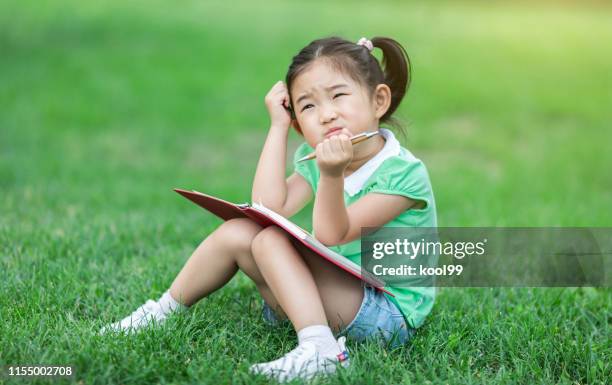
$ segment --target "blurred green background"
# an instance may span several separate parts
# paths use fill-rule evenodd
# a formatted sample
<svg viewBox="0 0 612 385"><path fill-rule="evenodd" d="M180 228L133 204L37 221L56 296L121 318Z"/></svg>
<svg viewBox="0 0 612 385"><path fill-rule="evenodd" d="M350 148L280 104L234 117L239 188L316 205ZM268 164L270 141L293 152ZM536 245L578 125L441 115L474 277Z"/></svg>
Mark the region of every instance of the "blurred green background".
<svg viewBox="0 0 612 385"><path fill-rule="evenodd" d="M398 114L407 124L409 137L405 145L428 164L437 199L440 225L586 226L611 224L607 208L612 207L610 108L612 97L611 11L607 6L545 3L511 5L503 3L428 2L403 4L271 2L261 5L249 2L225 3L106 2L98 4L70 2L31 3L4 1L0 8L1 41L0 82L3 208L10 214L40 203L36 216L70 205L94 218L102 210L154 211L181 208L190 216L194 210L168 191L174 186L192 187L238 199L248 199L251 180L269 122L262 98L275 81L283 79L292 56L312 39L335 33L355 41L362 36L391 36L403 43L412 59L414 81ZM300 137L293 135L293 149Z"/></svg>
<svg viewBox="0 0 612 385"><path fill-rule="evenodd" d="M398 113L409 131L404 145L427 164L436 197L439 226L612 226L611 124L612 118L612 6L605 2L399 2L212 2L114 1L96 2L56 1L29 2L6 0L0 2L0 241L3 332L19 330L13 342L0 348L0 358L7 363L55 359L85 364L92 356L67 354L77 342L63 332L72 325L83 334L93 323L118 317L167 287L197 243L220 223L170 190L175 187L192 188L240 202L248 200L256 162L269 125L263 98L274 82L283 79L292 56L315 38L336 34L356 42L360 37L389 36L403 43L413 63L413 83ZM473 291L470 299L456 291L443 291L427 332L436 334L440 325L477 302L491 305L484 312L499 313L498 296L509 296L521 309L560 306L562 319L571 318L569 307L582 303L592 305L594 332L570 327L556 339L570 346L578 334L594 344L604 327L608 337L606 316L610 299L608 289L558 303L565 295L526 291ZM549 357L541 378L553 380L565 373L581 381L603 378L609 367L598 367L601 351L582 356ZM242 277L231 284L227 296L253 295L254 288ZM119 351L88 341L86 350L116 357ZM90 379L98 378L114 360L109 358L89 372ZM57 337L39 335L51 321ZM301 138L291 133L289 157ZM309 224L307 209L296 218L300 224ZM469 368L453 374L456 379L476 372ZM481 371L493 370L490 359L483 359ZM568 359L567 370L554 365L555 360ZM43 346L56 343L56 356ZM504 322L515 324L510 312ZM433 367L433 378L444 379ZM234 303L228 312L241 311ZM33 340L29 346L18 341Z"/></svg>

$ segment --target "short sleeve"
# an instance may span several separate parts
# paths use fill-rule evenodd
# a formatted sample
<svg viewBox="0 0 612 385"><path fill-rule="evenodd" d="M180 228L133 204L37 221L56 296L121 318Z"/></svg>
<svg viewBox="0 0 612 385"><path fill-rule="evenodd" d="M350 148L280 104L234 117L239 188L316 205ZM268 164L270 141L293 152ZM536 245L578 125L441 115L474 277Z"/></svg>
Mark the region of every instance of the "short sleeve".
<svg viewBox="0 0 612 385"><path fill-rule="evenodd" d="M316 191L316 188L318 180L318 170L316 165L316 161L310 160L309 161L297 162L300 159L314 151L315 150L304 141L296 150L293 159L294 171L299 174L306 179L306 181L310 184L313 191Z"/></svg>
<svg viewBox="0 0 612 385"><path fill-rule="evenodd" d="M408 160L399 156L395 156L389 158L382 164L377 172L376 182L369 192L378 193L400 195L407 197L413 200L419 200L426 203L426 207L420 210L428 209L432 203L432 190L430 180L424 163L418 159Z"/></svg>

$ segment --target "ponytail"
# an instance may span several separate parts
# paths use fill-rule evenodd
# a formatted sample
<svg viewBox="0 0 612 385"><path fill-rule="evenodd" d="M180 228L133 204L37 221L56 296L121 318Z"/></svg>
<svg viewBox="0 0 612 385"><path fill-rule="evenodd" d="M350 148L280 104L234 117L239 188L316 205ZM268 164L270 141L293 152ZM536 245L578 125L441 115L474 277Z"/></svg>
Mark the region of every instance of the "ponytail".
<svg viewBox="0 0 612 385"><path fill-rule="evenodd" d="M389 120L400 104L410 84L411 78L411 65L407 54L404 48L396 41L390 38L382 37L376 37L371 40L374 47L381 49L383 53L382 62L384 77L384 83L389 86L391 93L391 102L389 108L385 114L381 117L381 121L385 121Z"/></svg>

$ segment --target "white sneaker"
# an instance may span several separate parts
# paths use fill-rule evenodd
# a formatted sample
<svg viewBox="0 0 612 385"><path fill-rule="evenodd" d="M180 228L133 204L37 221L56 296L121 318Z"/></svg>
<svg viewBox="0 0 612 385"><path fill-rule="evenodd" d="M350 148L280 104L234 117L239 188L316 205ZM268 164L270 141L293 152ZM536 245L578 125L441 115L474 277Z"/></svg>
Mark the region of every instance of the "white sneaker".
<svg viewBox="0 0 612 385"><path fill-rule="evenodd" d="M290 381L296 378L307 380L319 374L327 374L334 373L338 364L344 367L348 367L350 363L349 355L345 345L346 337L341 337L337 340L340 351L340 354L322 355L318 352L314 343L309 341L301 344L296 348L277 360L269 362L252 365L249 370L253 374L262 374L275 379L281 382Z"/></svg>
<svg viewBox="0 0 612 385"><path fill-rule="evenodd" d="M160 324L166 319L171 312L164 312L159 303L153 300L148 300L145 304L136 309L132 314L119 321L103 327L99 332L99 334L105 334L109 332L118 332L125 331L127 332L138 331L143 328L155 324Z"/></svg>

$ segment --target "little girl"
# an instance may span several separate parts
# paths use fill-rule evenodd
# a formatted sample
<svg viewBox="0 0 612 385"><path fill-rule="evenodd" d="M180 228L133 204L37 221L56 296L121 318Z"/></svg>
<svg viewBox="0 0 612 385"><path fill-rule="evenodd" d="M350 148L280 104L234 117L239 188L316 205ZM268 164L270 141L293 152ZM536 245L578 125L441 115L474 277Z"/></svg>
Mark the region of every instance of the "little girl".
<svg viewBox="0 0 612 385"><path fill-rule="evenodd" d="M314 198L313 233L322 243L360 265L360 236L362 227L378 228L385 226L436 227L436 209L428 174L423 163L402 146L391 131L380 127L381 123L390 122L410 83L409 60L402 46L391 38L360 39L356 44L337 37L314 40L293 58L284 82L278 81L264 98L272 122L257 166L251 198L286 217L292 217ZM298 377L308 379L319 373L332 373L337 365L348 366L349 360L345 345L345 335L357 341L373 338L391 347L405 344L423 322L434 303L435 289L431 287L387 287L395 298L362 284L360 280L316 255L274 226L263 228L248 219L234 219L225 222L204 240L193 253L168 290L157 301L149 300L128 317L106 327L101 331L135 330L165 320L169 314L187 308L226 284L240 268L254 282L263 299L263 319L272 325L288 318L297 332L298 346L277 360L251 366L250 371L285 381ZM291 125L306 139L294 155L294 173L285 179L287 137ZM348 138L359 133L377 130L382 134L353 146ZM383 70L372 52L375 47L381 49ZM314 150L317 159L303 162L296 161Z"/></svg>

